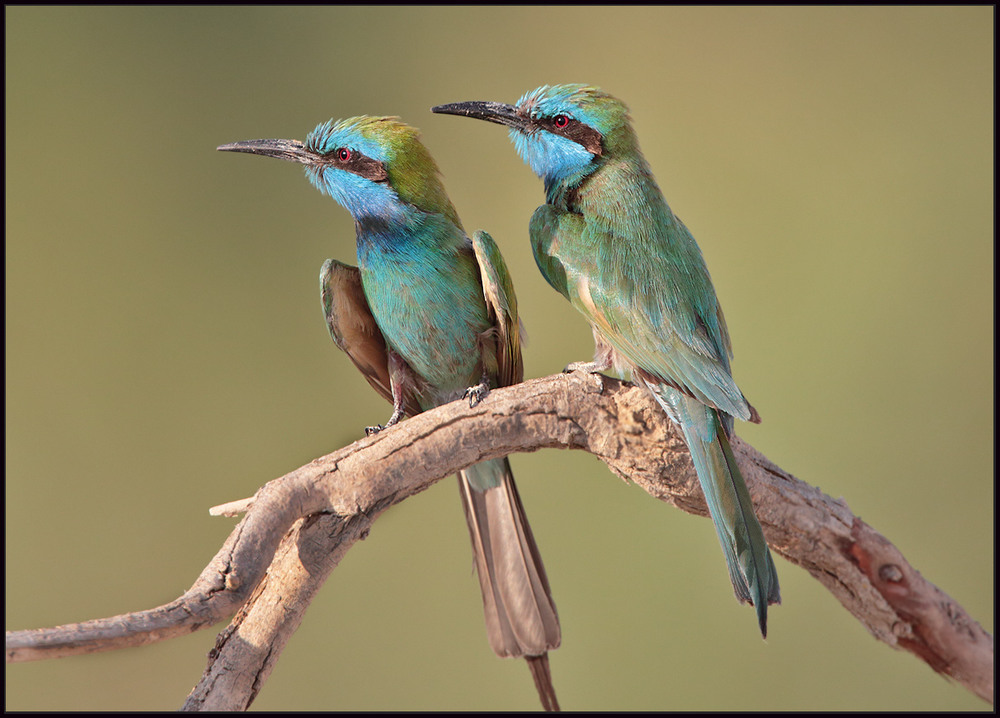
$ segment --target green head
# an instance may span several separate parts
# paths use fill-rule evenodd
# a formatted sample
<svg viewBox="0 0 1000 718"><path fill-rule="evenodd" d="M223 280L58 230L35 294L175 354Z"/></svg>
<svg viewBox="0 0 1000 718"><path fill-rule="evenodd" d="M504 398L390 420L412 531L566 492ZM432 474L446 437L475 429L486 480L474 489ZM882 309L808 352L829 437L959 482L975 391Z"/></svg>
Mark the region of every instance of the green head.
<svg viewBox="0 0 1000 718"><path fill-rule="evenodd" d="M442 185L436 163L420 141L418 131L395 117L360 116L321 124L308 134L305 141L272 139L243 141L219 146L218 150L250 153L278 158L303 164L308 178L318 189L331 196L350 211L355 220L370 217L388 219L413 207L424 212L444 215L457 226L461 226L457 214Z"/></svg>
<svg viewBox="0 0 1000 718"><path fill-rule="evenodd" d="M547 189L559 185L574 187L608 159L638 149L626 107L622 102L596 87L579 84L541 86L523 95L515 105L492 102L461 102L433 107L432 112L466 116L505 125L518 152L538 176L544 180Z"/></svg>

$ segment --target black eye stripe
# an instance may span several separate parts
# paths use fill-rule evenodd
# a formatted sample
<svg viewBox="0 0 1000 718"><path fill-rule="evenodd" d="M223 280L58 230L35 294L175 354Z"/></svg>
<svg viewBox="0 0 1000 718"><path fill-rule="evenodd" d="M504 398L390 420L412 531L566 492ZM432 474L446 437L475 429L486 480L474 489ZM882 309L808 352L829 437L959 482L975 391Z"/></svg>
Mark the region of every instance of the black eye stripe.
<svg viewBox="0 0 1000 718"><path fill-rule="evenodd" d="M326 155L328 162L339 168L375 182L381 182L388 180L388 173L384 165L380 162L363 154L362 152L345 147L339 147Z"/></svg>
<svg viewBox="0 0 1000 718"><path fill-rule="evenodd" d="M600 157L603 153L603 146L602 137L599 131L565 114L561 113L551 117L539 120L537 124L554 133L578 143L594 155Z"/></svg>

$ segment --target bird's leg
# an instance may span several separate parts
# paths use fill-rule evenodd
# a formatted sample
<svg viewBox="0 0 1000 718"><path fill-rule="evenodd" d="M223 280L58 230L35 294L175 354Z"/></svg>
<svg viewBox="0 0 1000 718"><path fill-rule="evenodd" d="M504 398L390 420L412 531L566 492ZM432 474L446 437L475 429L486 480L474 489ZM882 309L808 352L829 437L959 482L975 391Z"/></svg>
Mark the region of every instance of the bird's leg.
<svg viewBox="0 0 1000 718"><path fill-rule="evenodd" d="M474 386L467 388L462 398L468 398L470 408L474 407L488 395L490 390L489 377L484 367L480 383Z"/></svg>
<svg viewBox="0 0 1000 718"><path fill-rule="evenodd" d="M592 326L595 344L595 357L593 361L586 362L582 361L569 363L563 370L564 373L571 373L577 371L583 371L589 373L599 373L611 369L613 364L613 350L604 340L598 332L597 328Z"/></svg>
<svg viewBox="0 0 1000 718"><path fill-rule="evenodd" d="M397 406L394 401L394 409L391 416L384 425L378 425L365 427L366 436L370 436L375 434L398 423L404 413L401 405Z"/></svg>
<svg viewBox="0 0 1000 718"><path fill-rule="evenodd" d="M408 367L400 356L390 349L387 353L389 368L391 390L393 402L393 413L384 425L369 426L365 428L366 436L371 436L398 423L403 417L405 412L404 405L404 394L405 380L408 375Z"/></svg>

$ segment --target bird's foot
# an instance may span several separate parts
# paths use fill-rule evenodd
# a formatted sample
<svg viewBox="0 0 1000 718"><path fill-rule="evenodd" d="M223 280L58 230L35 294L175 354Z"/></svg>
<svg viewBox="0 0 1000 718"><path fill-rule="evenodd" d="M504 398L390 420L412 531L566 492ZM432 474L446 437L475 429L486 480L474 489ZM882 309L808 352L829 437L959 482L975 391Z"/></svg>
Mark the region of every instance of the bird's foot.
<svg viewBox="0 0 1000 718"><path fill-rule="evenodd" d="M484 381L477 385L467 388L462 398L468 398L469 402L469 407L472 408L482 401L489 393L490 389L487 382Z"/></svg>
<svg viewBox="0 0 1000 718"><path fill-rule="evenodd" d="M366 436L371 436L380 432L398 423L402 417L402 410L396 410L392 415L388 421L383 425L378 425L365 427L365 432Z"/></svg>
<svg viewBox="0 0 1000 718"><path fill-rule="evenodd" d="M609 365L603 362L593 361L585 362L584 360L579 362L573 362L569 364L563 369L563 373L570 373L578 371L582 371L588 373L599 373L608 369L609 369Z"/></svg>

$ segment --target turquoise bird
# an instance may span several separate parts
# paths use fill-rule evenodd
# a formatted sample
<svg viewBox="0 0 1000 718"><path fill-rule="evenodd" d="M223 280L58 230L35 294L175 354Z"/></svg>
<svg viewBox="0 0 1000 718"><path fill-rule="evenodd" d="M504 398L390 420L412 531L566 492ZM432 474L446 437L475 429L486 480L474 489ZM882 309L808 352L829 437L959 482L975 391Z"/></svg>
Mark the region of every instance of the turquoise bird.
<svg viewBox="0 0 1000 718"><path fill-rule="evenodd" d="M518 153L544 182L546 201L530 219L529 232L535 260L546 280L578 309L592 325L596 348L594 362L571 364L567 369L616 370L646 388L684 434L721 543L737 599L755 606L761 633L766 637L768 604L781 602L776 570L729 442L734 419L761 421L730 375L731 345L724 317L700 249L688 229L669 208L642 154L625 105L596 87L573 84L540 87L527 93L514 105L492 102L461 102L433 107L432 112L471 117L505 125Z"/></svg>
<svg viewBox="0 0 1000 718"><path fill-rule="evenodd" d="M522 381L521 328L512 281L495 242L482 230L468 238L440 180L438 168L414 129L393 117L360 117L319 124L303 142L295 140L250 140L219 146L219 150L256 154L302 163L310 183L348 209L356 224L357 268L328 258L321 269L320 284L323 308L330 334L376 391L394 405L386 426L369 427L369 433L394 425L402 418L465 397L473 405L484 398L490 389ZM526 658L545 710L559 710L546 653L560 646L561 632L547 577L506 457L477 464L459 472L460 493L471 536L491 647L500 656Z"/></svg>

